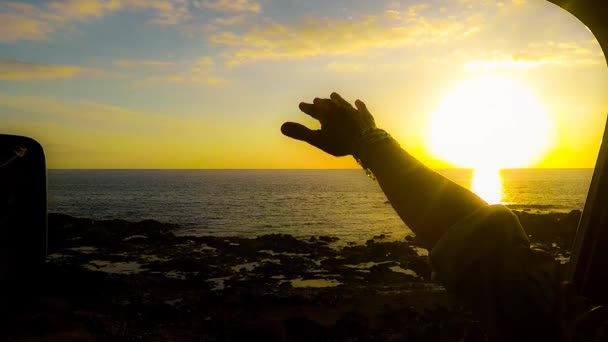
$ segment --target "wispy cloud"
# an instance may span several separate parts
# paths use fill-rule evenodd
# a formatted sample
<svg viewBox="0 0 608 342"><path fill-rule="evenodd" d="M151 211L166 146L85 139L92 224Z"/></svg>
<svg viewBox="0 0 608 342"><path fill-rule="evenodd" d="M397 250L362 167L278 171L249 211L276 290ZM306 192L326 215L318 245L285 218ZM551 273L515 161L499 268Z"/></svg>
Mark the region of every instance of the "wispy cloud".
<svg viewBox="0 0 608 342"><path fill-rule="evenodd" d="M190 0L121 0L124 1L124 6L131 9L140 10L152 10L156 12L156 17L152 19L151 23L163 26L172 26L187 21L191 18L190 7Z"/></svg>
<svg viewBox="0 0 608 342"><path fill-rule="evenodd" d="M166 26L174 25L187 20L191 17L189 0L54 0L37 5L27 4L14 1L4 1L0 3L0 42L10 43L22 40L47 40L52 33L70 23L83 22L102 17L120 10L145 10L152 11L156 14L150 23Z"/></svg>
<svg viewBox="0 0 608 342"><path fill-rule="evenodd" d="M49 34L53 31L53 27L51 23L57 20L57 18L36 6L28 4L8 1L10 2L0 2L0 21L3 25L0 25L0 42L15 42L21 40L42 40L47 38Z"/></svg>
<svg viewBox="0 0 608 342"><path fill-rule="evenodd" d="M405 63L372 63L350 62L333 62L326 65L325 69L330 72L337 73L357 73L378 72L383 71L394 72L402 70L406 70L411 68L411 64Z"/></svg>
<svg viewBox="0 0 608 342"><path fill-rule="evenodd" d="M63 21L74 20L84 21L90 18L99 17L120 9L124 6L124 2L119 0L102 1L96 0L63 0L61 1L49 1L46 8L39 8L39 10L45 10L54 14L55 19Z"/></svg>
<svg viewBox="0 0 608 342"><path fill-rule="evenodd" d="M164 77L165 81L172 83L211 86L220 86L229 83L228 80L218 76L215 68L215 61L210 57L206 56L199 59L191 69L186 72L180 72Z"/></svg>
<svg viewBox="0 0 608 342"><path fill-rule="evenodd" d="M465 63L465 69L470 70L519 69L527 69L548 66L574 67L579 66L593 66L602 65L606 63L600 48L596 41L590 42L557 42L550 41L539 43L530 43L527 48L509 54L499 51L495 51L492 56L485 58L473 59Z"/></svg>
<svg viewBox="0 0 608 342"><path fill-rule="evenodd" d="M219 17L214 19L214 23L221 26L231 26L240 24L244 22L246 18L246 16L241 14L242 15L236 15L228 17Z"/></svg>
<svg viewBox="0 0 608 342"><path fill-rule="evenodd" d="M139 81L134 82L134 86L138 87L152 85L180 84L215 87L226 85L230 81L219 75L216 69L216 64L213 58L205 56L192 63L189 65L183 66L169 73L158 74L151 76ZM175 65L176 69L179 66Z"/></svg>
<svg viewBox="0 0 608 342"><path fill-rule="evenodd" d="M60 79L71 78L83 73L86 69L78 66L62 65L57 65L37 64L12 60L0 59L0 80L19 81L44 80L53 79Z"/></svg>
<svg viewBox="0 0 608 342"><path fill-rule="evenodd" d="M43 64L17 60L5 59L0 58L0 81L16 81L21 82L45 80L69 79L79 77L84 77L98 79L123 79L127 77L123 72L119 72L110 68L99 68L94 66L82 65ZM126 60L122 63L128 63ZM153 63L153 61L148 62Z"/></svg>
<svg viewBox="0 0 608 342"><path fill-rule="evenodd" d="M385 15L390 18L396 20L401 20L402 18L402 14L400 11L392 9L388 9L385 11Z"/></svg>
<svg viewBox="0 0 608 342"><path fill-rule="evenodd" d="M181 84L196 85L209 86L213 87L225 85L230 82L226 79L210 75L198 73L193 74L185 73L181 73L179 74L171 75L161 78L155 79L158 81L165 81L170 83Z"/></svg>
<svg viewBox="0 0 608 342"><path fill-rule="evenodd" d="M96 17L100 17L113 12L124 9L135 10L149 10L154 11L156 15L152 22L161 25L173 25L188 19L190 17L188 0L57 0L48 3L48 10L56 14L60 19L67 20L77 20L82 21Z"/></svg>
<svg viewBox="0 0 608 342"><path fill-rule="evenodd" d="M112 63L113 66L123 69L135 69L146 68L159 69L163 69L171 67L175 65L175 63L170 61L154 60L147 60L125 59L121 59L115 60Z"/></svg>
<svg viewBox="0 0 608 342"><path fill-rule="evenodd" d="M330 56L363 53L370 50L436 44L465 39L477 32L483 24L483 18L477 15L472 15L465 18L430 18L423 16L418 12L424 7L416 6L405 11L405 19L396 23L383 21L377 16L368 16L355 20L344 20L311 18L297 25L290 25L274 23L252 29L243 33L238 33L227 31L212 34L209 39L212 44L233 48L227 65L234 65L257 60L274 60L324 56Z"/></svg>
<svg viewBox="0 0 608 342"><path fill-rule="evenodd" d="M195 1L195 6L200 8L207 9L224 12L246 12L257 13L261 12L261 5L255 1L245 0L204 0L200 1Z"/></svg>

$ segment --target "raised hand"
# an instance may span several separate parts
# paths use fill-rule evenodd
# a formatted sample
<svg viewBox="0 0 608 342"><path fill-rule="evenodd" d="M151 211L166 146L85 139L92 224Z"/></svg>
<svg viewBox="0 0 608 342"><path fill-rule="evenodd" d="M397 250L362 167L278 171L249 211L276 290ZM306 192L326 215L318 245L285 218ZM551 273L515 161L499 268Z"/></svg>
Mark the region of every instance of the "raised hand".
<svg viewBox="0 0 608 342"><path fill-rule="evenodd" d="M320 121L321 125L321 129L317 130L312 130L298 123L288 122L284 123L281 128L282 133L287 136L299 140L304 141L334 156L342 156L351 155L356 152L357 143L361 136L365 133L376 128L374 119L362 101L358 100L355 101L355 108L338 94L334 92L329 99L325 99L315 98L312 104L306 103L300 103L299 108L305 113Z"/></svg>

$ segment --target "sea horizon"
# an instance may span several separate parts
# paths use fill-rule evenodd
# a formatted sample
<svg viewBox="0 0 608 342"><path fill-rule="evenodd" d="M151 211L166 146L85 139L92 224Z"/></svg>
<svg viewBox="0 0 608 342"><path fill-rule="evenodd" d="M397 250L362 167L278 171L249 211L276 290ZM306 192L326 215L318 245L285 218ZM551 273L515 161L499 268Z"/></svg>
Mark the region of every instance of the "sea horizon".
<svg viewBox="0 0 608 342"><path fill-rule="evenodd" d="M218 235L255 236L278 233L297 236L332 235L344 240L363 241L375 235L384 234L397 238L412 234L391 207L377 182L371 180L362 169L51 169L49 173L49 212L93 219L120 219L135 221L153 219L161 222L178 224L185 233L193 235ZM487 193L500 196L501 203L513 209L535 212L566 212L583 209L593 172L590 168L564 169L505 169L497 179L501 184L483 183L481 189L477 189L473 169L437 169L436 170L457 183L476 192L481 196Z"/></svg>
<svg viewBox="0 0 608 342"><path fill-rule="evenodd" d="M285 171L296 170L305 171L309 170L313 171L316 170L321 171L344 170L363 170L360 168L47 168L48 171L124 171L133 170L138 171L138 170L161 171L204 171L208 170L227 171L236 170L234 171L245 170L274 171ZM576 170L591 170L596 168L594 167L521 167L519 168L500 168L497 170ZM475 168L455 167L448 168L429 168L434 171L445 170L475 170Z"/></svg>

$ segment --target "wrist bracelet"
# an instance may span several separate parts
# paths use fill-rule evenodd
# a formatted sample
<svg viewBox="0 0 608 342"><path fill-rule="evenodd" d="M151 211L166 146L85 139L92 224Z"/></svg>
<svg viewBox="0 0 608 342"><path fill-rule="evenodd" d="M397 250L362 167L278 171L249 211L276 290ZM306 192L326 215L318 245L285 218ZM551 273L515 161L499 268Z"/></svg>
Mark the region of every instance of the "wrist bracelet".
<svg viewBox="0 0 608 342"><path fill-rule="evenodd" d="M393 138L385 131L381 129L374 128L363 132L360 137L355 144L355 148L353 154L353 156L357 162L366 172L366 173L370 178L375 179L374 175L364 162L362 159L367 151L367 149L377 143L386 140Z"/></svg>

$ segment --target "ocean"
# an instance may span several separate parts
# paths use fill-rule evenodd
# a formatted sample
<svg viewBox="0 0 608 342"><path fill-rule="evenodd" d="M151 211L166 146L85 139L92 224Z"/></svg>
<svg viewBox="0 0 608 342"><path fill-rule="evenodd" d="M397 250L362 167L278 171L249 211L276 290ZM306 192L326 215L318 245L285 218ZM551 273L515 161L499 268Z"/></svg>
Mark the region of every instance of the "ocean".
<svg viewBox="0 0 608 342"><path fill-rule="evenodd" d="M376 182L367 177L362 170L49 170L48 177L49 211L94 219L123 219L133 221L152 219L181 225L180 234L255 236L274 233L290 234L295 236L332 235L344 241L363 241L375 235L384 233L398 240L411 233L393 210ZM494 184L484 185L498 193L501 202L515 209L535 211L567 211L583 208L593 171L592 169L521 169L501 171ZM437 170L467 188L476 187L471 170Z"/></svg>

